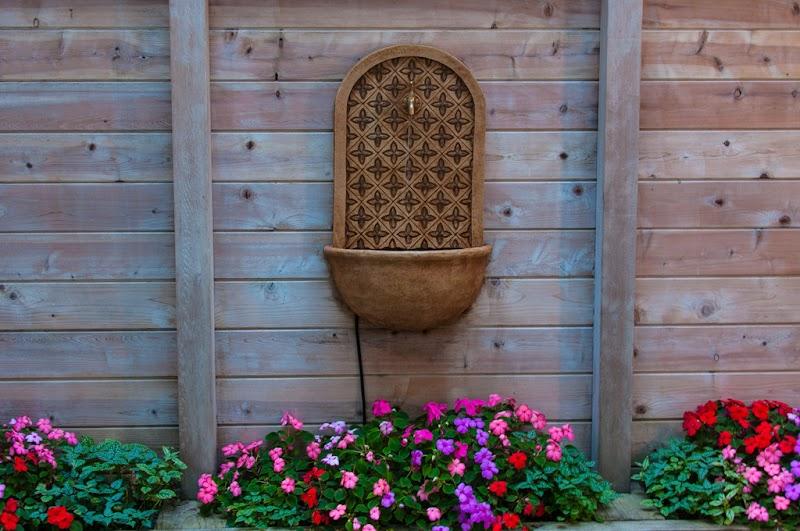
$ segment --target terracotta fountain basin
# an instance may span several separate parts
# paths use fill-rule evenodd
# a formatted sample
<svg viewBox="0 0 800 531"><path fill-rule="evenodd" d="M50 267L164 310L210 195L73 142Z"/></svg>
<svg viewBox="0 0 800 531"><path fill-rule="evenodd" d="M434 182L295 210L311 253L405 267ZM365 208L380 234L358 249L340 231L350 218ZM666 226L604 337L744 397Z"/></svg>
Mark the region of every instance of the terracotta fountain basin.
<svg viewBox="0 0 800 531"><path fill-rule="evenodd" d="M483 283L485 271L491 251L490 245L459 249L435 250L364 250L325 246L324 251L335 284L344 302L358 315L376 325L394 330L422 331L446 324L455 319L468 309L477 297Z"/></svg>

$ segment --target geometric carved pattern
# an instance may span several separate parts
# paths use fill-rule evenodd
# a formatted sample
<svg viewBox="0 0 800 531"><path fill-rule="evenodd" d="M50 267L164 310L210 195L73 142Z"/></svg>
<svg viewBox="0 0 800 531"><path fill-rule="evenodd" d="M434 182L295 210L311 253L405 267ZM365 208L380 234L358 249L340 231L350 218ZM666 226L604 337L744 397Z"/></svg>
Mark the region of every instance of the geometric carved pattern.
<svg viewBox="0 0 800 531"><path fill-rule="evenodd" d="M473 150L475 125L474 104L470 91L459 76L446 66L434 60L421 57L400 57L381 62L370 69L356 82L348 97L346 127L346 198L345 247L364 249L434 249L467 248L472 246ZM410 95L414 98L414 112L409 114L406 101Z"/></svg>

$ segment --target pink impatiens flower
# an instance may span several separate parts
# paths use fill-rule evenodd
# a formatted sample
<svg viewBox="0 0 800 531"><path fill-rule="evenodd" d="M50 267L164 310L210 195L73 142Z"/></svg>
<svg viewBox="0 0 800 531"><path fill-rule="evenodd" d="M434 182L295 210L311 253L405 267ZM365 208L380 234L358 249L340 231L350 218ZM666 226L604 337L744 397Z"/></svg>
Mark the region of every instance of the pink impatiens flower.
<svg viewBox="0 0 800 531"><path fill-rule="evenodd" d="M319 442L313 441L306 446L306 453L309 459L316 460L319 456L321 452L321 448Z"/></svg>
<svg viewBox="0 0 800 531"><path fill-rule="evenodd" d="M295 491L296 483L293 478L287 477L281 483L281 488L285 493L290 494Z"/></svg>
<svg viewBox="0 0 800 531"><path fill-rule="evenodd" d="M297 418L288 411L283 414L280 421L282 426L286 426L289 425L296 430L302 430L304 424Z"/></svg>
<svg viewBox="0 0 800 531"><path fill-rule="evenodd" d="M389 402L385 400L376 400L372 406L372 410L373 416L377 417L381 417L387 415L391 412L391 406Z"/></svg>
<svg viewBox="0 0 800 531"><path fill-rule="evenodd" d="M345 513L347 508L345 504L340 504L334 509L329 512L329 516L334 520L339 520Z"/></svg>
<svg viewBox="0 0 800 531"><path fill-rule="evenodd" d="M729 445L727 445L722 451L723 458L726 460L732 460L736 455L736 449L735 449Z"/></svg>
<svg viewBox="0 0 800 531"><path fill-rule="evenodd" d="M531 423L535 430L543 430L546 425L546 418L544 414L536 410L532 410Z"/></svg>
<svg viewBox="0 0 800 531"><path fill-rule="evenodd" d="M781 511L788 509L790 502L790 500L782 496L776 496L773 500L776 510Z"/></svg>
<svg viewBox="0 0 800 531"><path fill-rule="evenodd" d="M373 494L376 496L382 496L387 493L391 491L389 484L383 477L373 484Z"/></svg>
<svg viewBox="0 0 800 531"><path fill-rule="evenodd" d="M492 420L489 426L490 430L494 435L499 436L505 434L508 428L508 425L506 421L501 419Z"/></svg>
<svg viewBox="0 0 800 531"><path fill-rule="evenodd" d="M448 465L448 470L452 476L463 476L465 471L465 464L458 459L453 459Z"/></svg>
<svg viewBox="0 0 800 531"><path fill-rule="evenodd" d="M351 472L347 471L342 471L342 475L340 483L345 489L354 489L358 481L357 475Z"/></svg>
<svg viewBox="0 0 800 531"><path fill-rule="evenodd" d="M488 399L487 404L490 407L494 407L498 405L503 401L502 397L498 394L490 394Z"/></svg>
<svg viewBox="0 0 800 531"><path fill-rule="evenodd" d="M748 519L755 521L763 522L767 522L769 518L768 510L756 502L752 502L747 508L746 512Z"/></svg>
<svg viewBox="0 0 800 531"><path fill-rule="evenodd" d="M430 431L426 429L416 430L414 433L414 443L418 445L424 442L433 440L433 435Z"/></svg>
<svg viewBox="0 0 800 531"><path fill-rule="evenodd" d="M561 460L562 456L562 451L561 446L556 442L550 439L546 447L546 455L547 459L557 462Z"/></svg>
<svg viewBox="0 0 800 531"><path fill-rule="evenodd" d="M441 517L441 510L436 507L430 507L426 510L429 521L433 522L438 521Z"/></svg>
<svg viewBox="0 0 800 531"><path fill-rule="evenodd" d="M744 476L747 481L752 484L758 483L761 478L762 474L763 473L754 467L747 467L744 472Z"/></svg>
<svg viewBox="0 0 800 531"><path fill-rule="evenodd" d="M241 495L242 491L240 486L238 482L236 481L232 481L228 488L228 491L235 497L237 497Z"/></svg>
<svg viewBox="0 0 800 531"><path fill-rule="evenodd" d="M213 502L218 491L218 487L211 475L206 473L207 474L202 474L198 480L199 489L197 494L197 498L201 503L206 504Z"/></svg>
<svg viewBox="0 0 800 531"><path fill-rule="evenodd" d="M440 419L443 413L447 412L448 406L446 403L427 402L423 408L427 415L427 425L431 425L435 421Z"/></svg>
<svg viewBox="0 0 800 531"><path fill-rule="evenodd" d="M372 507L369 511L369 515L372 520L376 520L376 521L380 519L380 508L376 506Z"/></svg>

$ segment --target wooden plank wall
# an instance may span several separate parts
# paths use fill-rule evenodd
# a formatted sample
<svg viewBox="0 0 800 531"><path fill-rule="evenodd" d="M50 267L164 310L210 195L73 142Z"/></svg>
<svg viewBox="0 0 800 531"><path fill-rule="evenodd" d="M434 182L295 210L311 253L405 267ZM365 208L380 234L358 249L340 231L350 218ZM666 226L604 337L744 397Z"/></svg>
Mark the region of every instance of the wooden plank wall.
<svg viewBox="0 0 800 531"><path fill-rule="evenodd" d="M11 0L3 3L0 26L0 274L0 420L15 414L51 416L57 424L99 436L113 436L155 444L177 444L176 355L174 324L174 277L170 126L169 39L166 0L131 0L103 3L82 0L31 2Z"/></svg>
<svg viewBox="0 0 800 531"><path fill-rule="evenodd" d="M679 430L680 413L709 398L736 396L744 400L768 397L799 403L800 335L800 260L800 163L800 9L792 0L744 1L645 0L642 51L639 223L634 402L634 459L639 459L656 442Z"/></svg>
<svg viewBox="0 0 800 531"><path fill-rule="evenodd" d="M337 417L358 421L361 415L356 340L360 338L368 402L382 396L414 410L428 400L501 392L518 396L559 419L578 422L586 445L591 404L592 298L597 100L599 0L544 2L473 1L459 2L339 2L335 9L322 9L312 0L260 2L237 0L211 1L212 136L214 153L215 237L219 418L223 439L275 424L283 407L295 408L309 423ZM397 43L424 43L438 46L462 59L474 72L487 96L488 120L485 224L487 241L495 246L487 283L476 305L457 325L425 334L393 333L362 326L357 337L354 316L339 304L321 255L322 245L331 240L332 101L339 82L359 58L378 48Z"/></svg>

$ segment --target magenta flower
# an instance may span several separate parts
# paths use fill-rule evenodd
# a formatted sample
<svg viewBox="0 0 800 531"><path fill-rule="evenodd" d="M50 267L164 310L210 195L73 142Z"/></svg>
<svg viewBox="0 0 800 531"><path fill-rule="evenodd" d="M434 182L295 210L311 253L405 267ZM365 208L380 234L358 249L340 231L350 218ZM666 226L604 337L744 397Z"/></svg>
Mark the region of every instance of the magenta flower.
<svg viewBox="0 0 800 531"><path fill-rule="evenodd" d="M481 408L484 404L483 400L477 399L471 399L464 397L456 399L454 406L454 410L457 412L463 409L471 416L477 415Z"/></svg>
<svg viewBox="0 0 800 531"><path fill-rule="evenodd" d="M748 519L756 521L765 522L769 521L769 515L767 510L762 506L756 502L752 502L747 508L746 512Z"/></svg>
<svg viewBox="0 0 800 531"><path fill-rule="evenodd" d="M429 521L433 522L438 521L441 517L441 511L436 507L430 507L426 510Z"/></svg>
<svg viewBox="0 0 800 531"><path fill-rule="evenodd" d="M280 422L282 426L290 425L296 430L302 430L303 426L303 423L289 412L287 411L282 415Z"/></svg>
<svg viewBox="0 0 800 531"><path fill-rule="evenodd" d="M235 497L236 497L240 496L242 492L241 487L237 481L232 481L228 488L228 491Z"/></svg>
<svg viewBox="0 0 800 531"><path fill-rule="evenodd" d="M197 499L203 504L208 504L213 502L218 491L218 487L211 475L206 473L207 474L202 474L198 480L199 489L197 495Z"/></svg>
<svg viewBox="0 0 800 531"><path fill-rule="evenodd" d="M285 493L289 494L294 493L296 485L295 480L287 476L281 483L281 488Z"/></svg>
<svg viewBox="0 0 800 531"><path fill-rule="evenodd" d="M462 459L466 457L468 452L468 448L469 448L467 444L456 440L455 445L456 449L454 455L457 459Z"/></svg>
<svg viewBox="0 0 800 531"><path fill-rule="evenodd" d="M334 520L339 520L345 514L347 507L343 504L339 504L336 508L329 511L329 516Z"/></svg>
<svg viewBox="0 0 800 531"><path fill-rule="evenodd" d="M369 515L372 520L376 520L376 521L380 519L380 511L379 507L375 506L375 507L370 508Z"/></svg>
<svg viewBox="0 0 800 531"><path fill-rule="evenodd" d="M389 402L385 400L376 400L372 406L372 410L373 416L377 417L381 417L387 415L391 413L391 406Z"/></svg>
<svg viewBox="0 0 800 531"><path fill-rule="evenodd" d="M433 440L433 435L430 431L426 429L416 430L414 433L414 443L418 445L424 442Z"/></svg>
<svg viewBox="0 0 800 531"><path fill-rule="evenodd" d="M347 471L342 471L342 475L341 479L340 484L346 489L352 490L356 485L358 481L357 475L351 472Z"/></svg>
<svg viewBox="0 0 800 531"><path fill-rule="evenodd" d="M546 447L546 455L547 459L557 462L561 460L562 456L562 451L561 446L556 442L550 439Z"/></svg>
<svg viewBox="0 0 800 531"><path fill-rule="evenodd" d="M773 501L775 506L776 510L781 511L788 509L790 503L789 499L782 496L776 496Z"/></svg>
<svg viewBox="0 0 800 531"><path fill-rule="evenodd" d="M427 415L427 425L431 425L434 421L439 420L442 416L448 409L448 405L445 403L427 402L423 408Z"/></svg>
<svg viewBox="0 0 800 531"><path fill-rule="evenodd" d="M448 465L448 470L452 476L458 475L463 476L465 472L465 464L458 459L453 459Z"/></svg>
<svg viewBox="0 0 800 531"><path fill-rule="evenodd" d="M313 441L306 446L306 453L309 459L316 460L319 456L321 452L321 448L319 442Z"/></svg>

